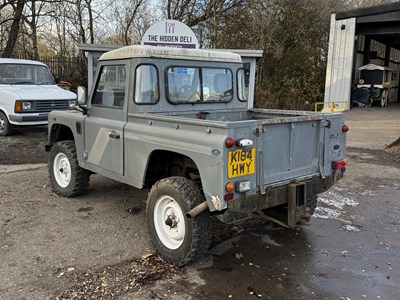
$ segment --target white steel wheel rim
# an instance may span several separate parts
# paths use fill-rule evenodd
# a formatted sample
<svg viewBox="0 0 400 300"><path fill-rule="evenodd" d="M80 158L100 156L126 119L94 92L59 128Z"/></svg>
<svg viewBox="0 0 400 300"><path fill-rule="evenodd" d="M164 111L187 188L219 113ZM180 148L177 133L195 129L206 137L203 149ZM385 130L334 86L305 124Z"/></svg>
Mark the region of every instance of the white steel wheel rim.
<svg viewBox="0 0 400 300"><path fill-rule="evenodd" d="M63 153L59 153L55 156L53 166L53 172L55 179L57 183L60 187L64 188L68 186L71 180L71 168L69 160L65 154Z"/></svg>
<svg viewBox="0 0 400 300"><path fill-rule="evenodd" d="M158 237L164 246L170 249L174 250L179 248L182 244L184 240L185 234L185 221L183 213L177 201L175 201L172 197L164 195L160 197L156 202L154 208L153 217L155 229Z"/></svg>

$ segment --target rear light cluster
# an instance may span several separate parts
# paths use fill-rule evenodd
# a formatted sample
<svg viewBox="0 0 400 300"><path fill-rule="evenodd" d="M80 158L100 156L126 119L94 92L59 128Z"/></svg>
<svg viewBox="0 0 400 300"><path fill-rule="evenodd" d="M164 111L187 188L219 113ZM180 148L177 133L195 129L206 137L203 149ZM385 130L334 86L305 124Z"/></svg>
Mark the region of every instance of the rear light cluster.
<svg viewBox="0 0 400 300"><path fill-rule="evenodd" d="M232 182L227 182L225 186L225 191L229 194L225 194L224 199L227 200L232 200L234 196L234 192L237 191L235 192L241 193L249 191L251 188L251 181L247 180L248 181L242 181L240 182L238 181L234 183Z"/></svg>
<svg viewBox="0 0 400 300"><path fill-rule="evenodd" d="M342 126L342 132L345 133L349 131L349 126L345 124Z"/></svg>
<svg viewBox="0 0 400 300"><path fill-rule="evenodd" d="M252 146L253 145L253 141L249 139L239 139L235 141L233 138L229 137L228 137L225 142L225 144L228 149L231 148L236 145L237 146L241 147L245 147Z"/></svg>
<svg viewBox="0 0 400 300"><path fill-rule="evenodd" d="M348 164L348 160L338 160L340 161L336 161L332 162L332 169L335 170L341 170L343 172L347 171L346 170L346 165Z"/></svg>

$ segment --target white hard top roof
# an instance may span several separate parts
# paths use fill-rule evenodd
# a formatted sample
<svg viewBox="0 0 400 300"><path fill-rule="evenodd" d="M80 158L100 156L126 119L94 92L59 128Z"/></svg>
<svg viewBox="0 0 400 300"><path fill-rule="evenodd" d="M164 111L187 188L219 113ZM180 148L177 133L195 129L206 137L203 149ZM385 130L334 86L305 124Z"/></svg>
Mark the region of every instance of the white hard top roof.
<svg viewBox="0 0 400 300"><path fill-rule="evenodd" d="M125 59L130 58L140 58L144 57L174 59L207 61L230 62L241 63L242 61L240 55L234 53L218 51L208 50L187 49L177 48L160 47L148 46L135 45L124 47L107 52L102 55L99 60Z"/></svg>
<svg viewBox="0 0 400 300"><path fill-rule="evenodd" d="M387 70L392 71L392 69L388 67L378 65L374 64L369 64L359 67L359 70Z"/></svg>
<svg viewBox="0 0 400 300"><path fill-rule="evenodd" d="M47 66L45 64L37 61L23 59L5 58L0 58L0 64L31 64Z"/></svg>

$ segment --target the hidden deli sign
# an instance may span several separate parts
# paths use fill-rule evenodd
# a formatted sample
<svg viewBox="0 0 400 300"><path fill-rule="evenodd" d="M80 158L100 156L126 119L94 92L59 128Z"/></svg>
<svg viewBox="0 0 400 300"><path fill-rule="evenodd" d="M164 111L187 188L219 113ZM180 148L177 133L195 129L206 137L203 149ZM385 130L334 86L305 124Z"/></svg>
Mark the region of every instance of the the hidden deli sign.
<svg viewBox="0 0 400 300"><path fill-rule="evenodd" d="M156 23L149 28L145 33L141 41L141 45L147 45L165 47L183 48L187 48L198 49L198 41L194 33L188 26L181 22L174 20L164 20Z"/></svg>

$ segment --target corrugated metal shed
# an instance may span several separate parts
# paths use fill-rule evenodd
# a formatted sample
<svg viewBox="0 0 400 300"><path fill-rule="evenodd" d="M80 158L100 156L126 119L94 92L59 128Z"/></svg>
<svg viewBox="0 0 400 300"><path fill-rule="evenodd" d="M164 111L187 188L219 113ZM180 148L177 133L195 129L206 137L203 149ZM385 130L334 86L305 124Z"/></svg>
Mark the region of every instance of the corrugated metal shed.
<svg viewBox="0 0 400 300"><path fill-rule="evenodd" d="M331 19L329 46L326 77L325 94L324 102L338 102L338 107L346 109L350 108L352 92L356 84L358 75L358 67L372 62L376 64L393 68L396 73L400 71L400 2L393 2L393 3L382 5L339 12L332 14ZM399 97L398 89L399 83L398 76L393 77L391 96L391 102L397 102Z"/></svg>

